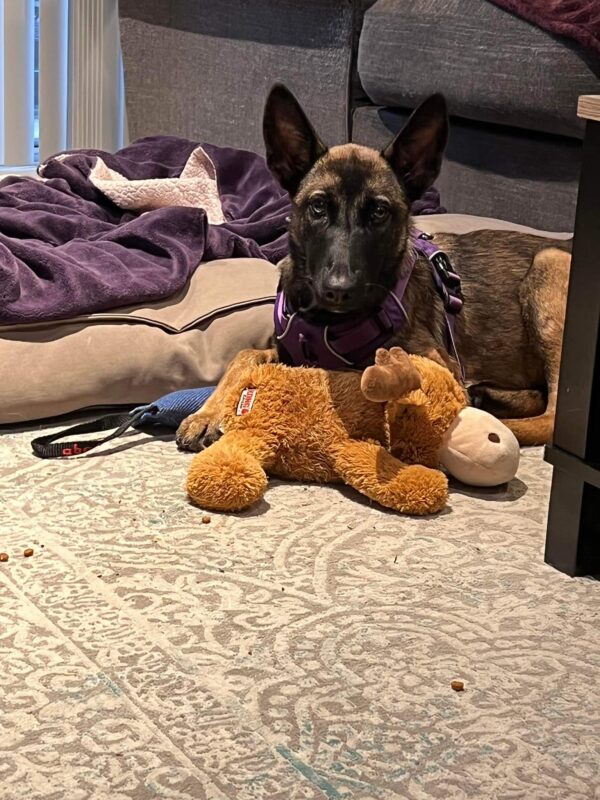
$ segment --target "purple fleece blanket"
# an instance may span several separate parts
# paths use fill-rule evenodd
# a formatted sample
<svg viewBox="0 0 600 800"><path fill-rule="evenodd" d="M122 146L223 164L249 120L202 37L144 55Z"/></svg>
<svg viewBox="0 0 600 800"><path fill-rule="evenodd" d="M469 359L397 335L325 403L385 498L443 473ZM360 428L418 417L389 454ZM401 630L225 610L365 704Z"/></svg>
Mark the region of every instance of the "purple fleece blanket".
<svg viewBox="0 0 600 800"><path fill-rule="evenodd" d="M600 57L600 0L490 0L497 5L525 19L554 34L567 37L575 40Z"/></svg>
<svg viewBox="0 0 600 800"><path fill-rule="evenodd" d="M275 263L287 254L287 220L290 210L290 199L273 178L261 156L245 151L208 145L201 146L214 164L220 204L226 222L211 225L202 209L174 205L141 213L123 210L106 197L88 178L99 157L108 167L130 181L178 177L198 144L182 138L160 136L141 139L114 154L94 150L76 151L50 159L43 165L43 181L10 177L0 183L0 325L52 320L166 298L182 289L201 261L235 257L258 257ZM415 204L414 213L435 213L441 211L437 191L433 190Z"/></svg>

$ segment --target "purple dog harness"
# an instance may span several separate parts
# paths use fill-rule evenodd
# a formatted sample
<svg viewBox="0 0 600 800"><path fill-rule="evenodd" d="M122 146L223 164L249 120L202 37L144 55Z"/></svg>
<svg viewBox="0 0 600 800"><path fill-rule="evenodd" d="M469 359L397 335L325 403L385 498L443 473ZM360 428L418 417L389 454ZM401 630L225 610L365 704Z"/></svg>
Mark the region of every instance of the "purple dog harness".
<svg viewBox="0 0 600 800"><path fill-rule="evenodd" d="M413 230L412 236L413 256L393 290L389 291L382 304L370 316L328 325L321 325L306 320L291 308L282 290L278 290L275 306L275 333L279 344L288 353L291 363L297 366L317 366L325 369L338 370L358 369L368 361L377 348L385 346L395 334L401 330L408 318L402 300L419 253L424 255L429 261L436 290L443 301L446 324L447 349L460 365L454 334L455 319L463 305L460 277L453 269L449 259L432 241L432 235Z"/></svg>

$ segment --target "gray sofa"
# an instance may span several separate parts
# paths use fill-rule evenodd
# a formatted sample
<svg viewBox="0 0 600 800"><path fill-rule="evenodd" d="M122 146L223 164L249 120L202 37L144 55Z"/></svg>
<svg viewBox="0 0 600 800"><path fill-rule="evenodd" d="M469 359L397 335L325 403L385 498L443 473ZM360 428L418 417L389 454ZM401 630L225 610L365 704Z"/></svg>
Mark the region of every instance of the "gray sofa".
<svg viewBox="0 0 600 800"><path fill-rule="evenodd" d="M262 151L261 112L267 90L274 81L284 81L297 95L328 144L350 140L378 147L395 133L421 98L434 91L445 92L452 117L451 136L444 168L438 184L448 211L501 218L549 230L572 229L581 151L582 128L575 115L578 94L600 92L600 63L572 42L557 38L483 0L218 0L120 0L121 31L130 139L152 134L174 134L225 145Z"/></svg>

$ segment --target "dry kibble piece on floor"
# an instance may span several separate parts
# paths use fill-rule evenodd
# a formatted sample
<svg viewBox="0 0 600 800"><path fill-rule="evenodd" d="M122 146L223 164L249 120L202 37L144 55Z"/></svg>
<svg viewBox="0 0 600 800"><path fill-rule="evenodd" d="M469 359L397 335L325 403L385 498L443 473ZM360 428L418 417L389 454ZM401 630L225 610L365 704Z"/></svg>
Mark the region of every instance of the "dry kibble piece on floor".
<svg viewBox="0 0 600 800"><path fill-rule="evenodd" d="M7 553L2 552L1 554L0 552L0 562L7 562L9 559L9 557Z"/></svg>
<svg viewBox="0 0 600 800"><path fill-rule="evenodd" d="M34 554L34 550L32 548L29 548L25 549L23 554L25 558L26 557L29 557L33 555Z"/></svg>
<svg viewBox="0 0 600 800"><path fill-rule="evenodd" d="M206 515L202 517L202 523L205 524L209 524L211 521L211 517L207 515Z"/></svg>
<svg viewBox="0 0 600 800"><path fill-rule="evenodd" d="M464 682L459 680L452 680L451 683L451 688L455 691L459 692L464 690Z"/></svg>

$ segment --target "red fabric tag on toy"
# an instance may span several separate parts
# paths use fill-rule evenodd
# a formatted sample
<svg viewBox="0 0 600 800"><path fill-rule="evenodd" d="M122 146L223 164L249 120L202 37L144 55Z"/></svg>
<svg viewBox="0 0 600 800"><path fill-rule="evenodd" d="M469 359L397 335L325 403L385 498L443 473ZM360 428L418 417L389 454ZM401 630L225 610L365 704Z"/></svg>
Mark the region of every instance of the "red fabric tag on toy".
<svg viewBox="0 0 600 800"><path fill-rule="evenodd" d="M254 403L257 392L256 388L247 388L242 391L238 404L236 414L238 417L250 413Z"/></svg>

